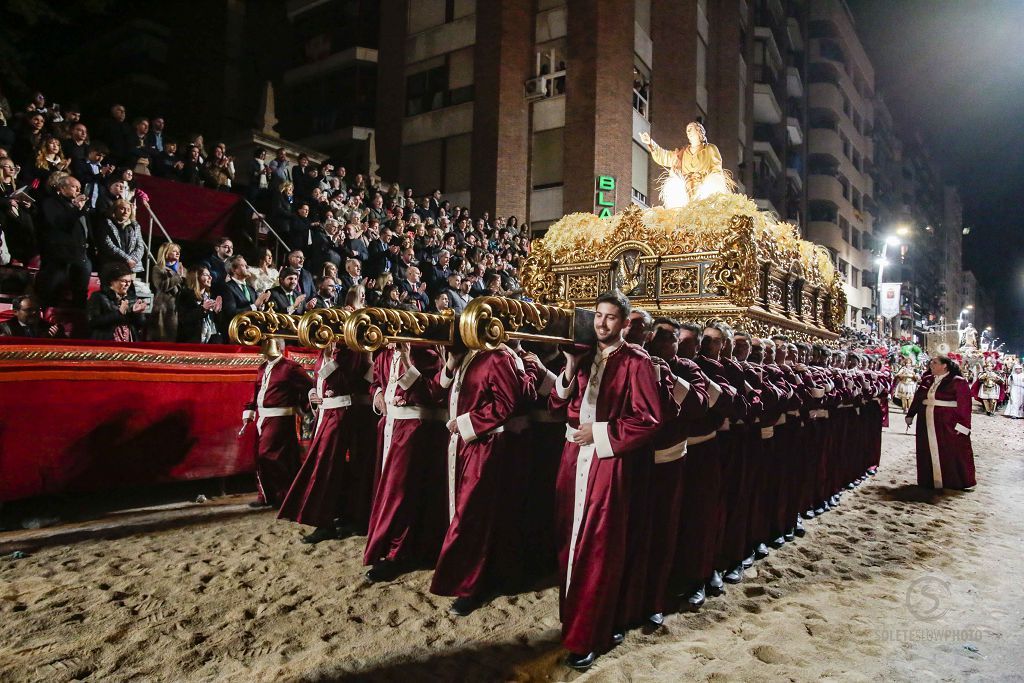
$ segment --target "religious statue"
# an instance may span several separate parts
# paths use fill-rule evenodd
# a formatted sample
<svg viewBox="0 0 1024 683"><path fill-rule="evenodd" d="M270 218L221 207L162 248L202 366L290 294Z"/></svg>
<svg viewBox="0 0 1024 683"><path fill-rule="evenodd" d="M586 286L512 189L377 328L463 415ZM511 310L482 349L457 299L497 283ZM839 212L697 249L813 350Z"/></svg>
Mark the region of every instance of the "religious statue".
<svg viewBox="0 0 1024 683"><path fill-rule="evenodd" d="M723 167L721 154L716 146L708 142L704 127L697 121L687 124L686 133L688 144L683 149L666 150L653 141L648 132L641 133L641 140L648 148L654 161L667 169L661 187L661 197L663 205L668 208L679 208L685 206L692 200L703 199L718 193L731 193L736 185Z"/></svg>
<svg viewBox="0 0 1024 683"><path fill-rule="evenodd" d="M968 324L961 334L961 348L968 349L978 349L978 337L976 329L974 328L972 324Z"/></svg>

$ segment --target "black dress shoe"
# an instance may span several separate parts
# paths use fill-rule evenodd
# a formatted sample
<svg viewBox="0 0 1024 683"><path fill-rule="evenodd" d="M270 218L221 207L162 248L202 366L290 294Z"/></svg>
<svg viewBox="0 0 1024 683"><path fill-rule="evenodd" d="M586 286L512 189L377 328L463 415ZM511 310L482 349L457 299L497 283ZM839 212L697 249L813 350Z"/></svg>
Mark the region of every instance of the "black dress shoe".
<svg viewBox="0 0 1024 683"><path fill-rule="evenodd" d="M770 552L766 544L760 543L755 550L755 557L758 559L763 559L769 556Z"/></svg>
<svg viewBox="0 0 1024 683"><path fill-rule="evenodd" d="M569 652L565 660L565 665L568 667L578 671L586 671L593 665L597 657L596 652L591 652L584 654L578 654Z"/></svg>
<svg viewBox="0 0 1024 683"><path fill-rule="evenodd" d="M612 634L612 646L614 647L619 645L623 643L625 638L624 631L619 631Z"/></svg>
<svg viewBox="0 0 1024 683"><path fill-rule="evenodd" d="M652 624L656 626L661 626L664 622L664 614L660 612L652 615L648 617L648 621Z"/></svg>
<svg viewBox="0 0 1024 683"><path fill-rule="evenodd" d="M795 529L791 529L784 533L783 539L787 542L793 542L795 539Z"/></svg>
<svg viewBox="0 0 1024 683"><path fill-rule="evenodd" d="M367 580L373 583L394 581L403 571L401 565L397 562L388 560L384 560L372 566L365 574Z"/></svg>
<svg viewBox="0 0 1024 683"><path fill-rule="evenodd" d="M807 509L802 515L804 519L813 519L816 515L815 510L811 509Z"/></svg>
<svg viewBox="0 0 1024 683"><path fill-rule="evenodd" d="M271 503L264 500L256 500L248 503L248 507L253 508L257 508L272 507Z"/></svg>
<svg viewBox="0 0 1024 683"><path fill-rule="evenodd" d="M312 533L308 534L301 539L304 544L316 544L322 541L337 538L337 534L333 528L323 527L317 527Z"/></svg>
<svg viewBox="0 0 1024 683"><path fill-rule="evenodd" d="M796 521L796 525L793 530L796 537L804 537L806 533L802 520L798 517Z"/></svg>
<svg viewBox="0 0 1024 683"><path fill-rule="evenodd" d="M834 494L828 501L829 506L833 508L840 506L840 498L838 494Z"/></svg>
<svg viewBox="0 0 1024 683"><path fill-rule="evenodd" d="M741 566L743 570L748 569L752 567L755 561L755 555L752 554L743 560Z"/></svg>
<svg viewBox="0 0 1024 683"><path fill-rule="evenodd" d="M449 609L450 613L456 616L467 616L480 607L480 601L472 597L458 597L453 602Z"/></svg>
<svg viewBox="0 0 1024 683"><path fill-rule="evenodd" d="M743 577L743 566L741 564L731 570L724 575L723 579L726 583L733 584L737 584L741 582Z"/></svg>
<svg viewBox="0 0 1024 683"><path fill-rule="evenodd" d="M701 585L688 597L684 607L691 612L696 612L706 602L706 597L703 584Z"/></svg>
<svg viewBox="0 0 1024 683"><path fill-rule="evenodd" d="M873 466L867 470L867 473L871 476L876 476L877 474L877 467Z"/></svg>
<svg viewBox="0 0 1024 683"><path fill-rule="evenodd" d="M712 574L707 583L706 590L706 594L710 596L715 597L722 595L724 592L724 582L721 573L715 570Z"/></svg>
<svg viewBox="0 0 1024 683"><path fill-rule="evenodd" d="M771 540L770 545L775 549L779 549L784 545L786 541L783 535Z"/></svg>

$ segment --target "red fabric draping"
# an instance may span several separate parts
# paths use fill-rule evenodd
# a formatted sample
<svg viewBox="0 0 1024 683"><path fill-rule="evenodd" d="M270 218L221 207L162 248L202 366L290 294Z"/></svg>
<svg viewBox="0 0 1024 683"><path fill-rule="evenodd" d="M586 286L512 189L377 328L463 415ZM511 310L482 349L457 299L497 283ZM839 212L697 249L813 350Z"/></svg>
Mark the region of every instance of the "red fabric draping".
<svg viewBox="0 0 1024 683"><path fill-rule="evenodd" d="M209 240L215 237L228 234L237 216L236 210L242 199L241 195L212 190L197 186L144 175L135 175L136 185L148 195L151 208L172 238L179 240ZM139 220L143 226L148 226L148 216L140 209Z"/></svg>
<svg viewBox="0 0 1024 683"><path fill-rule="evenodd" d="M243 404L251 398L259 359L254 349L230 346L143 343L114 345L108 342L33 340L0 338L0 502L47 494L77 491L98 491L155 483L218 477L253 471L255 430L249 429L241 440L237 437Z"/></svg>

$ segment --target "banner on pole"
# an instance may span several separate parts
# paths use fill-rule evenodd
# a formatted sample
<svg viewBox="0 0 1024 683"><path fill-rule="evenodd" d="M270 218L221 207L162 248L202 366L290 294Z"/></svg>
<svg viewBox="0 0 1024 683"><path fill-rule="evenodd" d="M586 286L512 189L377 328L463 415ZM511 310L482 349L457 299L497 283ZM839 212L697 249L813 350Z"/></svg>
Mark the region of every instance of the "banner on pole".
<svg viewBox="0 0 1024 683"><path fill-rule="evenodd" d="M900 303L901 283L881 283L879 286L879 314L884 318L892 318L899 315L900 307Z"/></svg>

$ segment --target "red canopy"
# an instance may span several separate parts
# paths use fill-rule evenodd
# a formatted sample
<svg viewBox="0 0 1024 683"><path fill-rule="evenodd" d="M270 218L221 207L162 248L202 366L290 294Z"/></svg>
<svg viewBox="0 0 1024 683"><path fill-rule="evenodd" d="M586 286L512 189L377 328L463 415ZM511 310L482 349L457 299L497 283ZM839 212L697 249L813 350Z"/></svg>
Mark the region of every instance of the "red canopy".
<svg viewBox="0 0 1024 683"><path fill-rule="evenodd" d="M242 197L237 194L207 189L199 186L143 175L135 175L136 186L148 195L152 209L171 237L177 240L210 241L214 238L229 233L239 213L237 209L242 202ZM144 226L148 225L148 217L141 211L137 219Z"/></svg>

